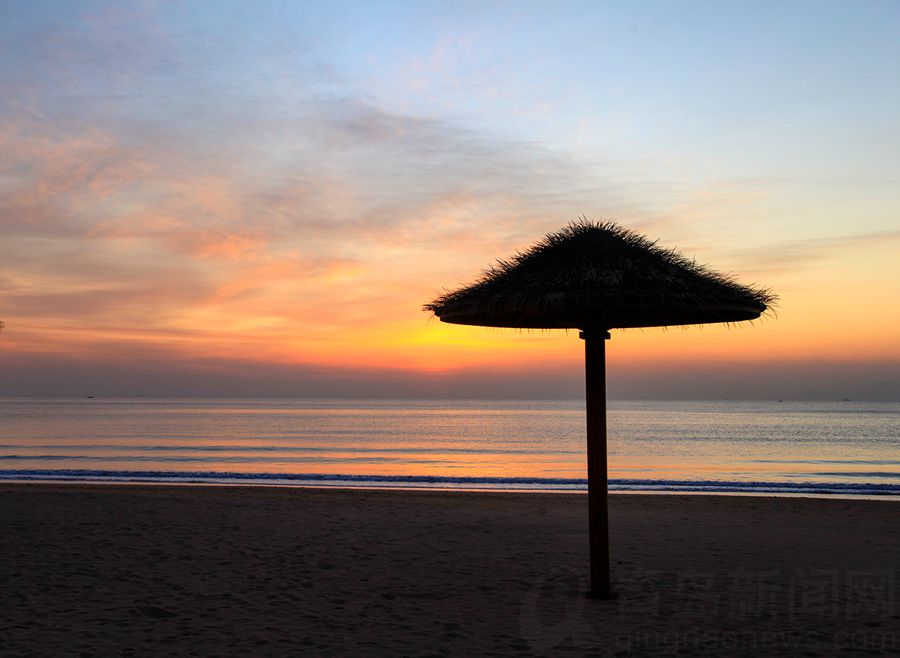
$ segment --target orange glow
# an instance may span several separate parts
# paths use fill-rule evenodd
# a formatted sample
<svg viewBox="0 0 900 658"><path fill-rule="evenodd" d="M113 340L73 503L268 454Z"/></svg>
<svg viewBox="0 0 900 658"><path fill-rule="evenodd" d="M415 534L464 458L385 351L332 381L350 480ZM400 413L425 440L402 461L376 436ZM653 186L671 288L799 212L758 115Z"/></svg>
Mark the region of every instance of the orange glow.
<svg viewBox="0 0 900 658"><path fill-rule="evenodd" d="M127 290L114 281L12 272L8 277L19 294L33 297L30 309L12 304L0 345L6 352L47 353L113 359L137 349L162 349L183 357L226 358L273 363L399 369L428 373L446 373L472 367L504 368L526 364L535 369L578 363L582 353L576 332L518 331L447 325L418 310L450 276L448 270L478 271L465 264L452 267L459 254L409 245L393 252L404 268L391 272L378 250L333 260L309 259L295 254L222 260L218 266L200 270L204 283L192 291L181 288L178 274L198 267L189 260L168 259L175 264L159 278ZM900 358L900 298L900 277L890 275L895 268L893 244L869 249L865 266L848 256L793 276L774 276L768 283L782 294L776 316L745 325L615 331L609 349L611 365L691 361L840 358L847 359ZM113 242L124 258L144 259L143 250ZM59 305L61 294L71 300ZM81 300L83 312L74 307Z"/></svg>
<svg viewBox="0 0 900 658"><path fill-rule="evenodd" d="M391 231L348 218L347 228L326 223L295 231L278 223L309 191L291 190L268 200L265 223L244 223L245 204L229 176L210 173L188 178L127 150L99 130L67 140L29 145L11 139L9 126L4 133L25 162L44 151L54 157L40 159L39 184L12 197L20 221L30 224L46 221L44 206L59 198L67 200L76 216L82 210L110 217L96 222L16 239L27 260L6 270L0 354L53 355L113 363L143 354L178 361L202 359L346 369L387 369L438 377L473 369L503 373L578 368L583 354L576 332L528 332L447 325L419 310L442 290L470 282L497 257L507 257L559 224L525 214L520 201L510 196L486 197L456 192L434 199ZM796 256L796 248L766 251L765 236L754 236L761 258L746 260L711 250L717 239L699 236L696 257L745 281L758 280L781 295L776 314L747 325L615 331L607 353L610 366L619 370L663 364L837 359L845 361L900 360L900 272L896 254L897 236L888 233L884 239L858 240L854 250L827 243L814 259ZM682 225L689 236L702 206L751 203L752 198L699 188L695 205L688 204L658 230ZM356 204L350 183L330 178L318 193L352 217ZM658 222L646 216L635 221L653 231Z"/></svg>

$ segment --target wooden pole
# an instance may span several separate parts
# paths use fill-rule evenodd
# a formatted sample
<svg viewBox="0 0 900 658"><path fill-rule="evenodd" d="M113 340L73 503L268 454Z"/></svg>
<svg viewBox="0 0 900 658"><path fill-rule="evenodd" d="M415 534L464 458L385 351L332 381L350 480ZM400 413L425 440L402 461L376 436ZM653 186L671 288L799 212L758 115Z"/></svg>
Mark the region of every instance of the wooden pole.
<svg viewBox="0 0 900 658"><path fill-rule="evenodd" d="M579 335L585 342L586 413L590 552L590 597L595 598L611 598L609 559L608 523L607 442L606 409L605 342L609 337L608 331L583 331Z"/></svg>

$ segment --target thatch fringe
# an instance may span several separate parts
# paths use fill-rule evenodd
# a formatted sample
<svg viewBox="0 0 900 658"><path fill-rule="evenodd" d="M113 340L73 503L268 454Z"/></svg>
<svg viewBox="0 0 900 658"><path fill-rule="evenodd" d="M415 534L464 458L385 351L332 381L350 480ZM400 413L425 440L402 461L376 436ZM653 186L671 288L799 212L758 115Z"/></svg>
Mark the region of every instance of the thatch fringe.
<svg viewBox="0 0 900 658"><path fill-rule="evenodd" d="M713 271L637 233L610 222L593 222L582 218L547 236L526 250L492 265L474 284L444 294L423 307L446 322L529 328L584 328L588 326L625 327L740 321L757 317L771 307L777 298L770 290L738 284L733 278Z"/></svg>

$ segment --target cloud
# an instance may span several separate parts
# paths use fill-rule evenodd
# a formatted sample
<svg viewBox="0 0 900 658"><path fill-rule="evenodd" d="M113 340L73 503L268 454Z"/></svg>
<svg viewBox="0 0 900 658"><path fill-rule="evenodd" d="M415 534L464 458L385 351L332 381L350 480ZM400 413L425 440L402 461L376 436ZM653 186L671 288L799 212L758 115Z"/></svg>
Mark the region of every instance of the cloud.
<svg viewBox="0 0 900 658"><path fill-rule="evenodd" d="M900 230L887 230L864 232L840 236L811 238L770 244L737 250L728 252L742 270L754 273L778 273L795 271L804 268L814 262L861 251L873 246L900 241Z"/></svg>
<svg viewBox="0 0 900 658"><path fill-rule="evenodd" d="M132 15L114 5L66 10L64 17L38 16L16 36L10 59L0 70L0 86L10 94L0 104L0 230L0 259L6 268L0 302L17 350L108 354L116 339L149 350L165 337L205 353L280 342L284 353L289 329L310 337L389 323L408 308L411 315L443 284L451 285L569 218L574 209L567 191L582 199L599 193L616 199L615 187L575 160L534 143L501 138L441 119L400 114L372 104L299 46L256 62L242 61L215 34L172 34L151 3ZM316 342L307 342L299 352L316 351Z"/></svg>

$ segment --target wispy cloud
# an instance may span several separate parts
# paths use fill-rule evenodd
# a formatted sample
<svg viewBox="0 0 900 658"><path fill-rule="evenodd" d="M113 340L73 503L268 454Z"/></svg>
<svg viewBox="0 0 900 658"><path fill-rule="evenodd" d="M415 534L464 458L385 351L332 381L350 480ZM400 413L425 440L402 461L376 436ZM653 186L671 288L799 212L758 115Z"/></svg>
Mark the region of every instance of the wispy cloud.
<svg viewBox="0 0 900 658"><path fill-rule="evenodd" d="M289 87L273 82L284 61L260 62L261 69L238 68L230 81L222 62L210 61L209 43L171 36L149 4L140 23L132 23L116 9L69 13L77 29L55 18L33 27L18 44L33 56L25 67L43 67L50 73L39 87L11 67L3 68L3 88L24 100L0 113L0 143L7 157L0 162L0 228L5 232L0 257L12 273L4 278L3 303L11 326L65 325L88 335L91 326L121 331L135 341L134 326L206 336L209 324L231 333L252 330L280 340L284 327L306 324L306 335L350 325L381 323L392 319L385 309L408 308L410 314L442 284L450 285L557 224L572 211L566 191L619 193L571 158L535 144L481 133L442 119L404 115L377 107L349 88L336 93L333 74L307 61ZM134 38L109 34L126 27ZM152 62L140 54L152 45ZM288 53L313 60L304 50ZM247 315L262 319L248 325Z"/></svg>
<svg viewBox="0 0 900 658"><path fill-rule="evenodd" d="M864 253L867 248L900 241L900 230L887 230L883 231L873 231L827 237L818 237L774 243L729 251L730 255L743 271L761 275L797 271L815 262L841 255Z"/></svg>

